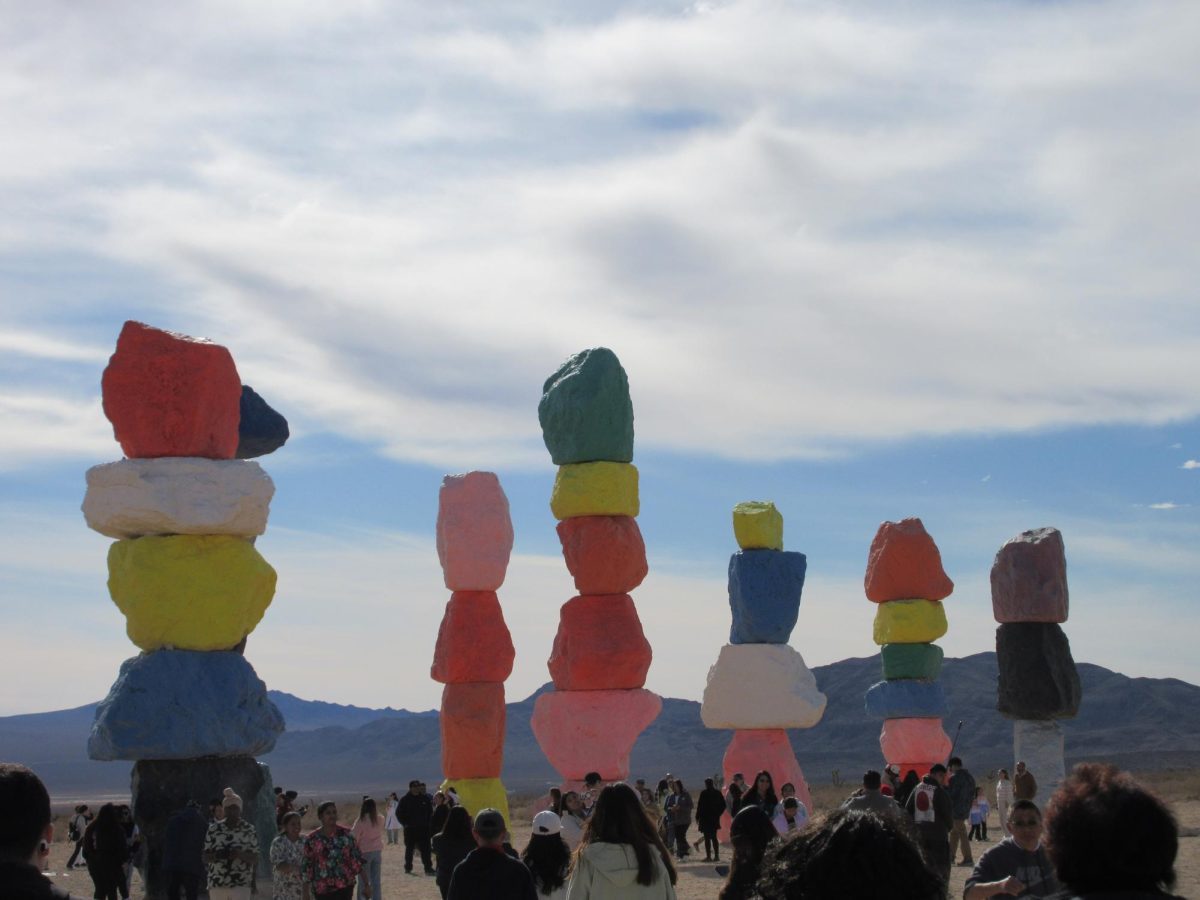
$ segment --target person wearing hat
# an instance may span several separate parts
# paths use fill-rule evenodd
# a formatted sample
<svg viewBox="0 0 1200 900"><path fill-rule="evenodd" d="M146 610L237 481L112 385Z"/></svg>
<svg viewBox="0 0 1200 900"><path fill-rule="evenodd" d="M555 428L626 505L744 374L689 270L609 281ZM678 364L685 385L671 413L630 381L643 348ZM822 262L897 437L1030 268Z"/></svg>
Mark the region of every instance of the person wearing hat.
<svg viewBox="0 0 1200 900"><path fill-rule="evenodd" d="M561 900L566 896L567 887L566 880L569 869L571 852L562 837L562 820L551 810L543 810L534 817L530 840L520 858L530 871L539 897Z"/></svg>
<svg viewBox="0 0 1200 900"><path fill-rule="evenodd" d="M489 808L480 811L474 819L473 834L478 846L455 868L447 894L447 900L537 900L538 895L529 869L522 862L507 855L504 847L507 829L503 815L497 810Z"/></svg>
<svg viewBox="0 0 1200 900"><path fill-rule="evenodd" d="M228 786L223 792L221 804L225 817L209 824L203 847L203 857L207 867L209 900L249 900L258 854L258 840L255 826L241 816L243 805L242 799Z"/></svg>
<svg viewBox="0 0 1200 900"><path fill-rule="evenodd" d="M65 868L86 867L86 863L81 859L83 834L94 817L90 811L87 804L79 804L74 809L74 814L71 820L68 833L69 837L75 844L73 851L66 864Z"/></svg>

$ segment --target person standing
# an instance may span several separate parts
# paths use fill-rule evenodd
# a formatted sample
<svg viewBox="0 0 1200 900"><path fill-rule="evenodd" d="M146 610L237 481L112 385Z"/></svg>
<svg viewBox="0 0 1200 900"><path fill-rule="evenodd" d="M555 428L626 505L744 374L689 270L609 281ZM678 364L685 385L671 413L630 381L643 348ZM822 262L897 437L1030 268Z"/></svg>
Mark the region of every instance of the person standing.
<svg viewBox="0 0 1200 900"><path fill-rule="evenodd" d="M622 783L614 783L603 788L598 795L592 816L575 857L568 885L567 900L614 900L620 898L647 900L673 900L676 896L674 887L677 877L669 852L632 788Z"/></svg>
<svg viewBox="0 0 1200 900"><path fill-rule="evenodd" d="M93 882L95 900L117 900L124 885L124 866L128 853L124 830L120 825L117 808L113 803L102 805L94 821L90 823L84 834L83 845L83 855Z"/></svg>
<svg viewBox="0 0 1200 900"><path fill-rule="evenodd" d="M436 858L436 883L443 899L445 900L454 869L476 846L472 831L472 821L469 814L465 808L458 806L449 809L443 829L432 837L431 842L433 852Z"/></svg>
<svg viewBox="0 0 1200 900"><path fill-rule="evenodd" d="M350 830L337 822L338 815L336 805L328 800L318 806L320 827L309 834L303 844L302 878L314 897L330 900L351 900L356 882L363 869L363 858L356 841ZM360 885L367 900L372 898L370 882Z"/></svg>
<svg viewBox="0 0 1200 900"><path fill-rule="evenodd" d="M672 784L672 793L667 797L665 809L671 828L671 834L674 839L676 858L681 861L691 853L687 841L687 832L691 824L694 805L691 795L685 790L681 780L677 779Z"/></svg>
<svg viewBox="0 0 1200 900"><path fill-rule="evenodd" d="M383 835L383 820L378 814L375 799L364 796L359 816L352 827L351 832L355 838L364 861L364 867L360 877L359 900L369 896L382 898L381 882ZM371 889L369 893L364 893L363 886L368 883Z"/></svg>
<svg viewBox="0 0 1200 900"><path fill-rule="evenodd" d="M945 885L949 885L951 862L949 838L953 822L953 813L950 798L944 787L947 774L947 768L939 763L932 766L930 772L909 794L906 810L915 823L926 858L931 868L942 880Z"/></svg>
<svg viewBox="0 0 1200 900"><path fill-rule="evenodd" d="M430 818L430 836L435 835L441 832L446 822L448 814L455 804L449 800L447 794L439 790L432 795L432 812Z"/></svg>
<svg viewBox="0 0 1200 900"><path fill-rule="evenodd" d="M301 825L301 816L295 810L284 813L282 821L282 831L274 839L270 847L269 855L272 871L272 900L303 900L303 842L300 837Z"/></svg>
<svg viewBox="0 0 1200 900"><path fill-rule="evenodd" d="M1007 828L1011 835L984 853L966 882L963 895L964 900L983 900L998 895L1040 898L1048 897L1059 891L1060 887L1046 851L1041 842L1043 827L1040 810L1032 800L1016 800L1011 806Z"/></svg>
<svg viewBox="0 0 1200 900"><path fill-rule="evenodd" d="M167 900L178 900L181 890L187 900L197 900L200 888L206 874L203 854L208 827L208 823L197 800L191 800L168 820L163 840L162 870L167 880Z"/></svg>
<svg viewBox="0 0 1200 900"><path fill-rule="evenodd" d="M567 888L566 881L571 859L571 852L561 837L561 818L551 810L544 810L534 816L530 840L521 855L521 860L530 871L538 897L550 900L564 900Z"/></svg>
<svg viewBox="0 0 1200 900"><path fill-rule="evenodd" d="M972 775L963 765L960 757L952 757L947 765L950 775L948 790L951 802L953 821L949 849L952 863L961 847L961 860L957 865L974 866L969 837L968 823L972 805L976 795L976 784Z"/></svg>
<svg viewBox="0 0 1200 900"><path fill-rule="evenodd" d="M435 874L431 854L431 825L433 806L431 798L425 791L425 785L417 779L409 782L409 791L399 800L397 816L403 828L405 851L405 860L404 869L407 874L412 874L414 855L419 851L426 876Z"/></svg>
<svg viewBox="0 0 1200 900"><path fill-rule="evenodd" d="M50 848L54 833L49 794L40 778L25 766L0 762L0 808L3 812L3 823L0 827L0 896L14 900L75 900L68 893L41 874L48 864Z"/></svg>
<svg viewBox="0 0 1200 900"><path fill-rule="evenodd" d="M735 817L740 810L743 798L747 790L747 786L745 782L743 773L739 772L733 775L730 783L726 790L726 807L731 817Z"/></svg>
<svg viewBox="0 0 1200 900"><path fill-rule="evenodd" d="M982 787L976 787L976 795L971 807L970 816L971 829L969 839L987 842L987 820L990 809Z"/></svg>
<svg viewBox="0 0 1200 900"><path fill-rule="evenodd" d="M733 819L730 830L730 837L732 848L732 859L727 877L718 894L719 900L750 900L758 897L755 887L759 877L763 858L768 848L779 836L770 819L759 806L745 806Z"/></svg>
<svg viewBox="0 0 1200 900"><path fill-rule="evenodd" d="M477 845L454 870L447 894L447 900L538 900L530 870L520 860L508 855L505 846L507 831L505 820L498 810L487 808L477 813L473 825L473 834Z"/></svg>
<svg viewBox="0 0 1200 900"><path fill-rule="evenodd" d="M696 807L696 822L704 842L707 861L719 860L719 842L717 837L721 816L726 810L725 799L716 787L712 778L706 778L705 787L698 796Z"/></svg>
<svg viewBox="0 0 1200 900"><path fill-rule="evenodd" d="M562 825L562 837L572 851L577 848L581 840L585 823L582 813L582 802L577 792L569 790L563 797L564 810L560 818Z"/></svg>
<svg viewBox="0 0 1200 900"><path fill-rule="evenodd" d="M886 819L898 819L901 809L894 800L889 798L882 793L883 782L880 773L875 770L869 770L864 773L861 789L841 804L843 809L868 811L873 812Z"/></svg>
<svg viewBox="0 0 1200 900"><path fill-rule="evenodd" d="M65 865L66 868L85 867L86 863L79 858L82 854L82 845L83 835L88 825L92 820L93 816L86 804L79 804L75 809L68 831L68 836L75 844L73 851Z"/></svg>
<svg viewBox="0 0 1200 900"><path fill-rule="evenodd" d="M206 834L202 856L207 866L209 900L249 900L258 854L258 841L255 827L242 816L242 799L229 787L224 790L222 800L223 818L210 824Z"/></svg>
<svg viewBox="0 0 1200 900"><path fill-rule="evenodd" d="M399 804L399 799L397 793L393 792L389 795L386 808L385 825L385 829L387 836L387 844L394 845L398 844L401 825L397 816L397 812Z"/></svg>
<svg viewBox="0 0 1200 900"><path fill-rule="evenodd" d="M742 797L741 808L743 809L747 806L758 806L771 820L775 816L778 799L774 789L773 779L770 773L764 770L757 773L753 786Z"/></svg>
<svg viewBox="0 0 1200 900"><path fill-rule="evenodd" d="M1003 768L999 770L995 791L996 806L1001 829L1006 836L1011 836L1008 826L1009 809L1014 800L1013 791L1013 783L1009 777L1008 770Z"/></svg>
<svg viewBox="0 0 1200 900"><path fill-rule="evenodd" d="M1028 770L1024 761L1017 761L1013 781L1013 798L1035 801L1037 793L1037 782L1033 773Z"/></svg>

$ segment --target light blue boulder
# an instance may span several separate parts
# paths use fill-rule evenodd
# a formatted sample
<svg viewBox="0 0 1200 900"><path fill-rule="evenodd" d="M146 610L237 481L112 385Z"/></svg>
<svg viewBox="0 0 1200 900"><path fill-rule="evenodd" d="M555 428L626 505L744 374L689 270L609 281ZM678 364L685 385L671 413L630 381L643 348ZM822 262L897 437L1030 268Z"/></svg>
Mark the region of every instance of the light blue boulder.
<svg viewBox="0 0 1200 900"><path fill-rule="evenodd" d="M243 656L233 651L209 652L162 650L125 660L110 693L99 706L88 742L88 756L95 760L162 760L261 755L273 749L278 735L284 731L285 723L280 710L268 699L266 687Z"/></svg>
<svg viewBox="0 0 1200 900"><path fill-rule="evenodd" d="M739 551L731 556L728 573L728 589L733 622L730 633L730 644L771 643L786 643L796 623L806 571L806 557L802 553L787 551L757 549Z"/></svg>
<svg viewBox="0 0 1200 900"><path fill-rule="evenodd" d="M949 714L947 701L940 681L895 680L876 683L865 694L865 708L868 715L879 718L940 718Z"/></svg>

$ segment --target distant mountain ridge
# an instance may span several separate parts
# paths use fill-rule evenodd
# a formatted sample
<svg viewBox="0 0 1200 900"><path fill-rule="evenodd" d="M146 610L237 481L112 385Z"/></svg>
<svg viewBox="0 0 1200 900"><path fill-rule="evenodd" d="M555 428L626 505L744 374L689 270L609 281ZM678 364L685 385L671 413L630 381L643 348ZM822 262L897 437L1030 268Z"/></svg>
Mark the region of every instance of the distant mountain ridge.
<svg viewBox="0 0 1200 900"><path fill-rule="evenodd" d="M432 784L440 780L440 736L437 712L364 708L302 699L280 691L269 692L289 724L273 752L261 759L270 765L275 783L302 790L392 790L416 776ZM1091 664L1080 663L1083 701L1078 718L1064 723L1068 762L1102 758L1139 771L1200 765L1200 687L1175 679L1131 678ZM788 732L808 780L827 783L835 770L851 781L864 769L882 764L877 743L881 722L864 714L863 695L881 677L879 657L849 659L813 669L819 686L829 699L824 719L814 729ZM131 762L99 763L86 759L86 741L97 704L67 710L0 718L0 758L25 762L41 774L56 796L127 792ZM954 738L958 721L963 723L955 750L977 774L1011 764L1012 725L995 711L997 667L994 652L945 661L942 677L951 713L945 718L946 731ZM634 773L656 781L666 770L694 780L719 770L731 732L707 730L700 721L698 702L664 698L662 715L642 734L631 756ZM530 718L537 695L551 688L548 684L528 698L508 704L504 780L509 789L537 789L558 780L531 734Z"/></svg>

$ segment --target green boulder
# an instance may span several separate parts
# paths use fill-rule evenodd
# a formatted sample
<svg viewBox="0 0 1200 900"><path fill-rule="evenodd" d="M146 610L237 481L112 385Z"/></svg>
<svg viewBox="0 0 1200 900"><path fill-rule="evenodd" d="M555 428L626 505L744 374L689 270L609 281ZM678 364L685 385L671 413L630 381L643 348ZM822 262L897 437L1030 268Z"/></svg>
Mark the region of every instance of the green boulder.
<svg viewBox="0 0 1200 900"><path fill-rule="evenodd" d="M626 374L615 354L607 348L593 348L573 355L545 382L538 412L544 440L554 463L558 465L600 461L631 462L633 457L633 412Z"/></svg>
<svg viewBox="0 0 1200 900"><path fill-rule="evenodd" d="M907 679L933 680L938 678L944 656L942 648L932 643L895 643L884 645L881 649L883 676L884 680Z"/></svg>

